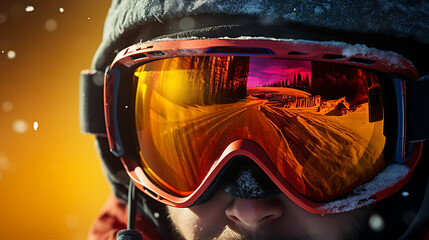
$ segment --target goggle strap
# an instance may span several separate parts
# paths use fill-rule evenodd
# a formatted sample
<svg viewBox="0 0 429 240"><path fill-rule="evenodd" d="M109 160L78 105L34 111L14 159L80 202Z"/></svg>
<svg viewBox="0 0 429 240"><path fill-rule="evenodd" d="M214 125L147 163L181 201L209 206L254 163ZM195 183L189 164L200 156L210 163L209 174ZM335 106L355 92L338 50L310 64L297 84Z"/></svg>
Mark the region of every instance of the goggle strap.
<svg viewBox="0 0 429 240"><path fill-rule="evenodd" d="M80 100L80 128L83 133L93 134L106 137L106 130L104 116L104 103L103 94L104 76L104 72L96 70L85 70L81 72L79 96Z"/></svg>
<svg viewBox="0 0 429 240"><path fill-rule="evenodd" d="M427 74L414 81L407 81L406 90L406 102L407 108L406 112L407 118L406 135L408 142L416 142L420 141L429 140L429 89L429 74Z"/></svg>

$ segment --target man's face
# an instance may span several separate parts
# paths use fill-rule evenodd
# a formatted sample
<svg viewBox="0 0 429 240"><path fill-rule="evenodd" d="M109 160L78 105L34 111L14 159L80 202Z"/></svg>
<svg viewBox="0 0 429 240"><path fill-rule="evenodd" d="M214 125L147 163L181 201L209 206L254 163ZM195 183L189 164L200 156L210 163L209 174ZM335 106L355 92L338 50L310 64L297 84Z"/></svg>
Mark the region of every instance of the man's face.
<svg viewBox="0 0 429 240"><path fill-rule="evenodd" d="M241 199L232 197L226 194L223 190L219 190L209 201L189 208L180 208L168 207L170 218L178 233L186 240L195 239L268 239L272 240L283 239L356 239L364 228L368 219L369 209L365 208L360 209L350 212L332 215L317 215L309 213L294 203L283 194L267 199Z"/></svg>

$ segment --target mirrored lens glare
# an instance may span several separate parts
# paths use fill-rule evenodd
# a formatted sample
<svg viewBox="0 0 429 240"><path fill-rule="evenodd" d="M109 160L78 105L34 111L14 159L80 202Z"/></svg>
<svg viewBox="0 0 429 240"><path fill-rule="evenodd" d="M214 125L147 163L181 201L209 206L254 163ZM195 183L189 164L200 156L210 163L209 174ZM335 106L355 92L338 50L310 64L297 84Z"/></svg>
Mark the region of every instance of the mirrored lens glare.
<svg viewBox="0 0 429 240"><path fill-rule="evenodd" d="M197 188L209 171L213 163L231 142L242 139L254 141L264 149L279 172L292 187L307 198L316 201L327 201L342 195L370 179L385 167L383 151L385 145L381 80L377 74L354 67L328 63L281 59L230 56L226 57L184 57L163 59L144 64L135 70L136 91L135 114L137 132L140 148L141 163L147 176L162 189L178 196L187 196Z"/></svg>

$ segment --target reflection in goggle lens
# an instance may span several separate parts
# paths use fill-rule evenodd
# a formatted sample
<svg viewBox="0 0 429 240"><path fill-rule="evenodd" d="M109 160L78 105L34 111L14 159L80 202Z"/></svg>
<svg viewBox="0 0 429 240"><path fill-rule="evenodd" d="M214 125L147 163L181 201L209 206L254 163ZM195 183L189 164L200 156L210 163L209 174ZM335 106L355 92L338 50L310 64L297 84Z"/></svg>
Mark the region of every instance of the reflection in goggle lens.
<svg viewBox="0 0 429 240"><path fill-rule="evenodd" d="M257 143L263 148L280 173L292 187L307 198L316 201L326 201L340 196L369 180L384 168L383 150L385 143L383 132L383 109L380 77L374 73L354 67L329 63L293 60L227 56L229 57L183 57L163 59L145 64L136 69L134 79L137 83L135 115L137 132L140 148L141 163L147 176L162 189L178 196L187 196L197 188L208 172L212 164L230 143L236 140L247 139Z"/></svg>

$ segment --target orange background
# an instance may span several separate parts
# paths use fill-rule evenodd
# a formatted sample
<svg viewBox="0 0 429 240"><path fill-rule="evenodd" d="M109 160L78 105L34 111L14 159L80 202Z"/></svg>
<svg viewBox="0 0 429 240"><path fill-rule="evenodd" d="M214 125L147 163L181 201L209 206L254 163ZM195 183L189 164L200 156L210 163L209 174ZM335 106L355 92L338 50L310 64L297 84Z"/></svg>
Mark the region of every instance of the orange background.
<svg viewBox="0 0 429 240"><path fill-rule="evenodd" d="M80 70L89 68L92 57L101 40L103 24L110 2L98 0L46 0L42 1L2 0L0 4L0 239L85 239L90 225L100 209L109 192L108 184L102 173L101 166L94 147L94 137L80 133L78 99ZM27 13L26 6L33 6L34 10ZM11 59L10 51L14 51L17 55ZM39 123L36 131L33 127L34 121Z"/></svg>

